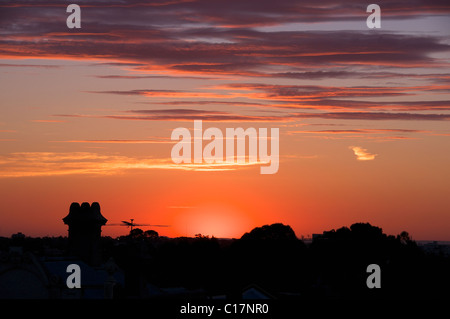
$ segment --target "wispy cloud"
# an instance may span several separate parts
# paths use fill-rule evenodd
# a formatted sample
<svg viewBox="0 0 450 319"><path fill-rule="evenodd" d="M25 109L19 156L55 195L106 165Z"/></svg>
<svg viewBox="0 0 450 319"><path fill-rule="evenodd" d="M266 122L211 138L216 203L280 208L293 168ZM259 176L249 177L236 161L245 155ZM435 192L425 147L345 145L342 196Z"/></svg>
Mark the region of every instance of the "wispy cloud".
<svg viewBox="0 0 450 319"><path fill-rule="evenodd" d="M68 121L58 120L31 120L31 122L40 123L64 123Z"/></svg>
<svg viewBox="0 0 450 319"><path fill-rule="evenodd" d="M450 92L450 85L393 86L335 86L301 85L279 85L256 83L232 83L224 85L210 86L207 91L203 90L188 91L184 90L165 90L149 89L113 91L87 91L91 93L96 93L120 95L140 96L148 98L150 102L139 102L142 103L168 105L227 105L256 107L262 109L273 108L290 109L335 110L351 111L360 110L399 111L418 111L435 110L445 111L450 110L450 100L446 99L438 100L417 99L413 101L407 100L414 96L432 93L442 95ZM392 101L379 100L386 97L391 97L397 99ZM169 101L151 101L160 98L172 99ZM195 101L184 101L180 99L198 99ZM244 102L237 99L245 99L248 100ZM213 88L217 92L210 92ZM172 100L176 98L181 100Z"/></svg>
<svg viewBox="0 0 450 319"><path fill-rule="evenodd" d="M421 120L439 121L450 120L450 114L422 113L412 113L404 112L400 113L380 112L329 112L325 113L293 113L295 117L300 118L316 118L342 120L375 120L379 121L386 120L392 120L423 121Z"/></svg>
<svg viewBox="0 0 450 319"><path fill-rule="evenodd" d="M89 93L99 93L121 95L130 95L151 97L180 98L199 98L197 97L206 98L227 98L231 96L224 94L220 94L208 92L199 92L175 90L130 90L128 91L89 91Z"/></svg>
<svg viewBox="0 0 450 319"><path fill-rule="evenodd" d="M48 69L53 68L60 68L63 66L59 65L52 65L34 64L16 64L0 63L0 67L4 67L23 68L44 68Z"/></svg>
<svg viewBox="0 0 450 319"><path fill-rule="evenodd" d="M163 139L165 138L152 138L154 139L139 140L119 139L97 140L69 140L55 141L51 141L49 142L58 143L78 143L99 144L171 144L175 142L173 140L172 142L169 138Z"/></svg>
<svg viewBox="0 0 450 319"><path fill-rule="evenodd" d="M362 148L357 146L351 146L348 148L352 149L355 155L357 160L364 161L374 160L375 158L378 154L373 154L368 152L367 149Z"/></svg>
<svg viewBox="0 0 450 319"><path fill-rule="evenodd" d="M285 133L288 135L301 135L315 138L326 139L363 139L381 141L389 141L411 139L416 139L416 137L412 137L409 135L415 134L430 133L431 131L422 130L402 129L331 129L327 130L292 130Z"/></svg>
<svg viewBox="0 0 450 319"><path fill-rule="evenodd" d="M128 79L132 80L141 79L182 79L201 80L209 80L216 79L212 77L192 76L179 76L159 75L96 75L98 76L93 76L100 79Z"/></svg>
<svg viewBox="0 0 450 319"><path fill-rule="evenodd" d="M282 122L288 120L288 121L292 120L285 116L263 115L246 115L228 112L190 109L184 109L172 110L169 109L165 110L134 110L124 111L125 114L102 115L56 114L53 116L64 117L89 118L99 118L121 120L155 121L187 121L200 120L214 122L274 122L278 121Z"/></svg>
<svg viewBox="0 0 450 319"><path fill-rule="evenodd" d="M77 175L111 175L120 174L132 170L145 170L156 169L173 170L196 171L229 171L261 165L267 163L257 162L233 163L210 163L176 164L169 158L139 158L117 155L104 155L96 153L84 152L57 153L53 152L18 152L0 156L0 178L25 177L54 176Z"/></svg>
<svg viewBox="0 0 450 319"><path fill-rule="evenodd" d="M203 105L211 106L218 105L230 106L249 107L264 107L269 105L258 102L250 102L227 100L197 100L193 101L191 100L187 101L177 100L168 100L170 101L158 102L160 101L144 102L135 102L140 104L161 105L174 106L187 105L192 106L192 105L196 106Z"/></svg>
<svg viewBox="0 0 450 319"><path fill-rule="evenodd" d="M392 120L415 121L443 121L450 120L450 114L422 113L413 113L403 112L399 113L383 112L329 112L313 113L303 112L283 113L276 115L270 113L255 115L250 115L227 112L190 109L185 109L171 110L144 110L140 111L132 110L122 112L124 113L132 113L132 115L124 114L101 115L77 114L56 114L53 116L60 117L91 118L97 118L123 120L162 121L188 121L199 120L215 122L215 121L232 122L282 122L297 121L301 119L312 119L316 118L320 119L337 120L370 120L383 121Z"/></svg>
<svg viewBox="0 0 450 319"><path fill-rule="evenodd" d="M265 101L270 101L270 104L265 104L266 107L271 107L291 109L315 109L324 110L333 109L350 110L363 109L396 110L450 110L450 100L432 100L434 101L422 100L410 101L405 99L423 93L433 92L439 94L450 92L450 85L395 86L341 86L295 85L273 85L258 83L232 83L225 85L217 86L216 89L231 90L238 90L242 92L239 95L258 102ZM394 101L367 100L387 96L398 98Z"/></svg>
<svg viewBox="0 0 450 319"><path fill-rule="evenodd" d="M420 130L404 129L349 129L345 130L317 130L311 131L313 130L295 131L289 131L288 134L352 134L356 133L361 134L372 134L395 133L428 133L429 131Z"/></svg>

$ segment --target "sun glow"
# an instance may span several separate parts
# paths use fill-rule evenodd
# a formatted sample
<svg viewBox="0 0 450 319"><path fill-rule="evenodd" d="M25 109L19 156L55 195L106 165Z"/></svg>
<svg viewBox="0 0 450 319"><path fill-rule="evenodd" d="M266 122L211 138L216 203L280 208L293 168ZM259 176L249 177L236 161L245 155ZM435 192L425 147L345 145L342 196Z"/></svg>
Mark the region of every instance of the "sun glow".
<svg viewBox="0 0 450 319"><path fill-rule="evenodd" d="M212 204L186 209L181 212L176 226L180 233L184 234L186 236L193 237L197 234L201 234L205 236L220 238L239 238L252 227L253 223L251 219L247 215L235 208L220 204Z"/></svg>

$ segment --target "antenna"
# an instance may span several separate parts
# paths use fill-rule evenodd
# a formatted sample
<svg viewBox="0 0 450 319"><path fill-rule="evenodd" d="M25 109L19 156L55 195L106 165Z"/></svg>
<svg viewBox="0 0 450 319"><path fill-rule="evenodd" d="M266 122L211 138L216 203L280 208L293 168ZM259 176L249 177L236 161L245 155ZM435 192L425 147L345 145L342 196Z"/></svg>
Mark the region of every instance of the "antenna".
<svg viewBox="0 0 450 319"><path fill-rule="evenodd" d="M164 225L146 224L138 224L134 223L134 219L130 219L130 221L121 221L121 223L120 224L116 223L111 224L107 224L104 226L123 226L130 227L130 231L133 230L133 227L138 226L143 226L162 227L171 227L168 225Z"/></svg>

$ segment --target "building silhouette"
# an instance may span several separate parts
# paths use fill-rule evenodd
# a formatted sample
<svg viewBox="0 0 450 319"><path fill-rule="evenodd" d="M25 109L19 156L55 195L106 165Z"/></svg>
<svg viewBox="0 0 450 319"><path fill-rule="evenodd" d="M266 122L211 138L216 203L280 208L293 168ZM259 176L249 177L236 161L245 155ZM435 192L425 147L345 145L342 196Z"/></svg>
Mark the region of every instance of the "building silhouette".
<svg viewBox="0 0 450 319"><path fill-rule="evenodd" d="M76 202L71 204L68 216L63 218L63 222L69 226L68 233L68 253L76 256L91 266L96 266L100 265L102 261L101 258L101 227L106 224L107 220L101 213L99 203L95 202L90 205L86 202L80 204Z"/></svg>
<svg viewBox="0 0 450 319"><path fill-rule="evenodd" d="M67 216L62 221L69 226L68 237L37 239L27 237L21 233L13 234L10 239L6 239L8 244L0 252L0 299L90 299L117 298L125 282L124 273L115 263L112 257L103 258L101 246L101 228L108 220L101 215L99 203L72 203ZM70 264L77 264L81 270L81 289L70 289L65 282L69 275L67 271ZM55 245L52 249L51 245Z"/></svg>

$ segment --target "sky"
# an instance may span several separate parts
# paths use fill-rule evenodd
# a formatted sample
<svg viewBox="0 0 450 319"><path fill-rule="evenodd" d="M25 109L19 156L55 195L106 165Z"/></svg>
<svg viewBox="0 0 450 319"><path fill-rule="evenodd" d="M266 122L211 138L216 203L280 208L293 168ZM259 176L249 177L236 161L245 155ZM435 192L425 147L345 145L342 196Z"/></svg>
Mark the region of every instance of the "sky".
<svg viewBox="0 0 450 319"><path fill-rule="evenodd" d="M279 222L291 226L299 237L366 221L392 235L407 231L416 240L450 240L450 125L450 4L446 1L376 1L381 9L381 28L369 29L366 23L368 2L344 1L241 0L73 1L5 1L0 2L0 237L20 232L28 236L66 236L68 227L62 222L72 202L98 202L109 225L133 218L136 223L166 225L171 227L141 226L168 237L203 235L238 238L255 227ZM176 142L170 137L175 128L186 128L194 134L194 120L202 120L203 128L219 128L223 133L228 128L279 128L279 168L275 174L260 174L261 160L244 165L217 163L174 163L170 153ZM81 8L81 28L68 29L66 8L73 2ZM127 234L129 228L111 225L103 227L101 234L112 237Z"/></svg>

